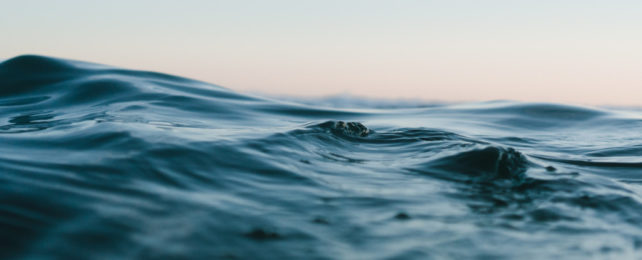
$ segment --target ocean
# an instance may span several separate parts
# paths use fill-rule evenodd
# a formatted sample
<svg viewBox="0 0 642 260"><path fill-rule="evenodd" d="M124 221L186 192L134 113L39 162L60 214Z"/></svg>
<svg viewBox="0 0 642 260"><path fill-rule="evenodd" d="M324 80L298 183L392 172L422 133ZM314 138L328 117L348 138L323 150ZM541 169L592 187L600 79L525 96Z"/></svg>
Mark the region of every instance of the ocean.
<svg viewBox="0 0 642 260"><path fill-rule="evenodd" d="M0 62L0 259L559 259L642 259L642 112L639 108L587 107L564 104L495 101L455 104L425 104L352 98L321 101L271 98L238 93L216 85L159 73L128 70L78 61L29 55Z"/></svg>

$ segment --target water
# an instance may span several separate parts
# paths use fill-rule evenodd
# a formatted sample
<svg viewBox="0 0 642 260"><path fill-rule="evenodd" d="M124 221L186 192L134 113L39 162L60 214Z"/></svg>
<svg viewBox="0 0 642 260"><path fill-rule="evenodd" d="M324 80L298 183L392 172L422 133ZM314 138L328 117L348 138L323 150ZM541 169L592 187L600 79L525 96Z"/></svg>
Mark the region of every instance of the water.
<svg viewBox="0 0 642 260"><path fill-rule="evenodd" d="M309 100L298 103L244 95L210 84L172 76L38 56L22 56L0 63L0 258L114 259L135 258L226 258L233 259L282 258L329 259L502 259L600 258L639 259L642 254L642 110L591 108L565 105L500 101L470 104L425 106L370 102L342 101L350 109L328 108Z"/></svg>

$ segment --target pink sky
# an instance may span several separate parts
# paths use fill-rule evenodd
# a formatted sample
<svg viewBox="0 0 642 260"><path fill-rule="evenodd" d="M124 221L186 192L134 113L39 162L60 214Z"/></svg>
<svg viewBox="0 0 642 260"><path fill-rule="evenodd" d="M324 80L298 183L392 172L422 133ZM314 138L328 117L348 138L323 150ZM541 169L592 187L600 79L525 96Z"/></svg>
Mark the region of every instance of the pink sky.
<svg viewBox="0 0 642 260"><path fill-rule="evenodd" d="M84 60L135 69L158 71L212 82L238 91L297 96L319 96L343 93L377 98L413 98L444 101L478 101L504 99L601 105L642 105L642 1L574 1L276 1L268 3L260 1L238 1L138 2L129 4L125 10L117 3L90 4L79 0L56 3L30 1L9 3L12 12L0 17L0 30L4 35L0 50L0 59L28 53Z"/></svg>

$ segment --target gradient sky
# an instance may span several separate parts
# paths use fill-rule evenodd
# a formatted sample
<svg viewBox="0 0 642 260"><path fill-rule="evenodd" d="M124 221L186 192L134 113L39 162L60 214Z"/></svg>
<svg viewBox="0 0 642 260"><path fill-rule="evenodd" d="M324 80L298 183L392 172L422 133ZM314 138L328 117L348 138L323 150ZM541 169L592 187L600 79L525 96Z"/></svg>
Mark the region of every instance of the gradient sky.
<svg viewBox="0 0 642 260"><path fill-rule="evenodd" d="M0 60L23 54L38 54L103 63L127 68L157 71L203 80L241 91L300 96L317 96L344 93L369 97L398 98L418 98L427 100L464 101L506 99L584 104L642 105L642 1L545 0L397 1L302 0L282 1L119 1L8 1L0 0Z"/></svg>

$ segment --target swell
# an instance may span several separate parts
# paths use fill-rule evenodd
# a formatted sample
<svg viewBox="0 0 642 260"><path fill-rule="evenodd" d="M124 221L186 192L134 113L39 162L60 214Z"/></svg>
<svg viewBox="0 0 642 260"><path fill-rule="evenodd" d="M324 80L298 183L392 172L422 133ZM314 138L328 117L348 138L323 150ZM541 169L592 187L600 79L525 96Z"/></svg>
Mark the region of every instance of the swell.
<svg viewBox="0 0 642 260"><path fill-rule="evenodd" d="M236 114L244 118L256 118L255 112L288 117L297 117L322 119L335 118L344 119L388 113L383 110L376 112L366 112L349 109L336 109L307 106L239 94L218 86L194 80L153 72L124 70L96 64L31 55L24 55L7 60L0 64L0 76L3 80L0 89L0 106L4 107L3 112L20 111L33 111L56 108L61 110L114 105L133 107L163 106L188 111L199 110L200 114L207 112L219 112L219 115ZM499 125L522 129L546 129L580 125L597 120L612 120L610 112L602 110L555 104L503 102L491 102L486 104L482 103L471 106L438 106L409 110L410 114L418 113L449 116L463 118L473 116L478 119L482 118ZM196 113L191 116L203 116Z"/></svg>
<svg viewBox="0 0 642 260"><path fill-rule="evenodd" d="M171 124L194 125L202 125L199 121L218 121L222 124L246 125L257 119L261 123L291 117L316 118L360 116L366 113L325 108L308 107L301 105L280 102L236 93L216 85L153 72L121 70L101 65L30 55L25 55L8 60L0 64L0 77L2 81L0 88L0 106L4 108L0 113L5 118L11 118L15 121L41 114L55 115L59 117L85 110L113 114L132 115L120 117L135 121L141 120L138 115L142 113L159 116L159 121L179 121ZM0 127L6 130L17 126L11 122Z"/></svg>
<svg viewBox="0 0 642 260"><path fill-rule="evenodd" d="M0 63L0 257L46 258L258 258L352 258L375 259L404 258L488 258L623 257L634 255L641 250L642 195L639 156L640 120L611 110L542 103L496 102L411 108L393 109L318 107L239 94L216 85L158 73L124 70L101 65L37 56L22 56Z"/></svg>

